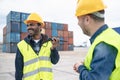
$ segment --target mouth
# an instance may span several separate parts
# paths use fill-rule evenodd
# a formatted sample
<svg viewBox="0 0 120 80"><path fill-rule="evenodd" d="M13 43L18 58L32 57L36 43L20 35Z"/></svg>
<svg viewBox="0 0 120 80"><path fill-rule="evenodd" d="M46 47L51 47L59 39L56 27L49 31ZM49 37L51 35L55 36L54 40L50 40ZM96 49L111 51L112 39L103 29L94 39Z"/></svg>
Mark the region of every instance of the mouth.
<svg viewBox="0 0 120 80"><path fill-rule="evenodd" d="M34 29L28 29L28 33L31 35L34 34Z"/></svg>

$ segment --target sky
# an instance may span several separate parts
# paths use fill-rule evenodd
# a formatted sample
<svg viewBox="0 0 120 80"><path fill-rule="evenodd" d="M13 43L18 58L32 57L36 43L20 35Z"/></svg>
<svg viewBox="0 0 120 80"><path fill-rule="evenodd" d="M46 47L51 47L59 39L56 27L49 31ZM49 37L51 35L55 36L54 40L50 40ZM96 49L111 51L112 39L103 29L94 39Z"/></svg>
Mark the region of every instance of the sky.
<svg viewBox="0 0 120 80"><path fill-rule="evenodd" d="M43 19L45 21L61 23L65 23L68 24L68 29L69 31L73 31L74 35L73 39L74 41L74 45L79 45L84 42L88 42L89 44L89 37L83 34L82 30L81 29L78 25L77 23L78 23L77 19L75 15L75 12L77 0L0 0L0 29L1 27L0 32L0 42L3 42L3 28L6 24L6 17L10 11L15 11L27 13L35 12L39 14ZM114 2L109 0L103 0L103 1L107 7L105 10L106 11L105 15L105 19L106 25L107 23L110 27L114 28L112 27L119 27L120 25L120 0L114 0Z"/></svg>

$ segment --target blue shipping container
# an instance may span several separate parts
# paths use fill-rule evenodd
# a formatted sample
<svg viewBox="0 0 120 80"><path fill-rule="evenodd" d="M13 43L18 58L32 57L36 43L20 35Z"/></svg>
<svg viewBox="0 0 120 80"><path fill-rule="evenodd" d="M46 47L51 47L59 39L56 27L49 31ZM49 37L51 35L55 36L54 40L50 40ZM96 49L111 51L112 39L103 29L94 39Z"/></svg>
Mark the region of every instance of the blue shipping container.
<svg viewBox="0 0 120 80"><path fill-rule="evenodd" d="M59 37L60 41L61 39L60 44L64 44L63 39L64 41L63 37Z"/></svg>
<svg viewBox="0 0 120 80"><path fill-rule="evenodd" d="M7 16L7 23L11 21L16 21L20 22L20 12L10 11L10 12Z"/></svg>
<svg viewBox="0 0 120 80"><path fill-rule="evenodd" d="M114 30L120 34L120 27L115 27L117 28L113 28Z"/></svg>
<svg viewBox="0 0 120 80"><path fill-rule="evenodd" d="M72 45L68 45L68 50L74 50L74 46Z"/></svg>
<svg viewBox="0 0 120 80"><path fill-rule="evenodd" d="M63 51L63 45L59 45L57 48L58 51Z"/></svg>
<svg viewBox="0 0 120 80"><path fill-rule="evenodd" d="M9 53L15 53L17 50L17 43L9 43L7 44L6 45L6 52Z"/></svg>
<svg viewBox="0 0 120 80"><path fill-rule="evenodd" d="M10 21L12 22L7 23L7 33L14 32L20 32L20 22Z"/></svg>
<svg viewBox="0 0 120 80"><path fill-rule="evenodd" d="M52 36L57 37L58 35L58 34L57 30L52 30Z"/></svg>
<svg viewBox="0 0 120 80"><path fill-rule="evenodd" d="M63 24L59 24L58 22L57 27L58 30L63 30L64 29Z"/></svg>
<svg viewBox="0 0 120 80"><path fill-rule="evenodd" d="M21 25L21 32L27 32L27 28L26 24L22 22Z"/></svg>
<svg viewBox="0 0 120 80"><path fill-rule="evenodd" d="M6 44L3 44L2 47L2 52L6 52Z"/></svg>
<svg viewBox="0 0 120 80"><path fill-rule="evenodd" d="M57 23L51 23L52 30L57 30Z"/></svg>
<svg viewBox="0 0 120 80"><path fill-rule="evenodd" d="M26 20L29 15L28 13L21 13L21 20L23 23L25 19Z"/></svg>
<svg viewBox="0 0 120 80"><path fill-rule="evenodd" d="M20 41L20 33L16 33L12 32L13 33L8 33L6 37L6 43L15 42L16 42L16 43Z"/></svg>

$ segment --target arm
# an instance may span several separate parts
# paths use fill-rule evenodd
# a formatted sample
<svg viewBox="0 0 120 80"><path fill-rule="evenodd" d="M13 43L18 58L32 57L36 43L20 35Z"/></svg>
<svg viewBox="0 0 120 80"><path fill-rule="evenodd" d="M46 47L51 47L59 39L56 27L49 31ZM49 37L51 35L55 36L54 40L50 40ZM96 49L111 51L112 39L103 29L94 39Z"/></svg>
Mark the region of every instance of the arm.
<svg viewBox="0 0 120 80"><path fill-rule="evenodd" d="M107 44L103 42L99 44L98 44L95 49L93 55L93 59L91 63L91 67L92 71L91 69L90 71L86 69L84 65L79 66L78 71L80 74L80 80L108 80L110 75L112 72L115 66L115 61L117 53L117 49L114 47Z"/></svg>
<svg viewBox="0 0 120 80"><path fill-rule="evenodd" d="M51 53L50 58L51 56L51 61L53 64L57 64L57 63L59 60L59 55L57 50L56 49L56 48L52 49L51 48Z"/></svg>
<svg viewBox="0 0 120 80"><path fill-rule="evenodd" d="M20 52L18 48L17 49L15 61L15 80L22 80L23 72L23 57Z"/></svg>

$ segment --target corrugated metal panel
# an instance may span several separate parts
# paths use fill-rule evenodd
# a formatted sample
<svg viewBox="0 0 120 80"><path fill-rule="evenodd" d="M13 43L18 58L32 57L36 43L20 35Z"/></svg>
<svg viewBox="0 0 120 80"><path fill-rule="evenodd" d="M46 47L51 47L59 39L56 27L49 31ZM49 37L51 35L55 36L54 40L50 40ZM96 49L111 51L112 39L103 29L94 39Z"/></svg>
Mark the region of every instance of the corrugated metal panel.
<svg viewBox="0 0 120 80"><path fill-rule="evenodd" d="M74 46L72 45L68 45L68 50L74 50Z"/></svg>
<svg viewBox="0 0 120 80"><path fill-rule="evenodd" d="M6 27L7 29L6 25L3 29L3 36L6 35L7 32Z"/></svg>
<svg viewBox="0 0 120 80"><path fill-rule="evenodd" d="M57 30L52 30L52 36L57 37L58 35Z"/></svg>
<svg viewBox="0 0 120 80"><path fill-rule="evenodd" d="M7 43L6 42L6 35L4 35L3 38L3 44Z"/></svg>
<svg viewBox="0 0 120 80"><path fill-rule="evenodd" d="M68 31L68 37L74 38L73 37L73 31Z"/></svg>
<svg viewBox="0 0 120 80"><path fill-rule="evenodd" d="M17 49L17 43L9 43L7 44L6 45L6 52L11 53L16 53Z"/></svg>
<svg viewBox="0 0 120 80"><path fill-rule="evenodd" d="M51 23L52 30L57 30L57 23Z"/></svg>
<svg viewBox="0 0 120 80"><path fill-rule="evenodd" d="M67 41L67 42L64 42L64 45L68 45L68 41L68 37L64 37L64 40Z"/></svg>
<svg viewBox="0 0 120 80"><path fill-rule="evenodd" d="M28 13L21 13L21 20L23 23L25 19L26 20L29 15Z"/></svg>
<svg viewBox="0 0 120 80"><path fill-rule="evenodd" d="M63 41L60 41L60 42L60 46L62 44L63 46L64 42L63 43L64 38L63 37L60 37L58 38Z"/></svg>
<svg viewBox="0 0 120 80"><path fill-rule="evenodd" d="M73 44L73 38L69 38L68 43L69 44Z"/></svg>
<svg viewBox="0 0 120 80"><path fill-rule="evenodd" d="M27 28L26 23L25 25L22 21L21 24L21 32L27 32Z"/></svg>
<svg viewBox="0 0 120 80"><path fill-rule="evenodd" d="M15 42L19 42L20 40L20 33L16 33L12 32L13 33L8 33L6 37L6 43Z"/></svg>
<svg viewBox="0 0 120 80"><path fill-rule="evenodd" d="M114 30L120 34L120 27L115 27L117 28L113 28Z"/></svg>
<svg viewBox="0 0 120 80"><path fill-rule="evenodd" d="M63 45L64 51L67 51L68 49L68 43L67 45Z"/></svg>
<svg viewBox="0 0 120 80"><path fill-rule="evenodd" d="M2 47L2 52L6 52L6 44L3 44Z"/></svg>
<svg viewBox="0 0 120 80"><path fill-rule="evenodd" d="M51 23L49 22L45 22L45 29L51 29Z"/></svg>
<svg viewBox="0 0 120 80"><path fill-rule="evenodd" d="M7 23L11 21L16 21L20 22L20 12L11 11L7 16Z"/></svg>
<svg viewBox="0 0 120 80"><path fill-rule="evenodd" d="M64 31L68 31L68 24L63 24L63 27Z"/></svg>
<svg viewBox="0 0 120 80"><path fill-rule="evenodd" d="M63 31L62 30L58 30L58 37L63 37Z"/></svg>
<svg viewBox="0 0 120 80"><path fill-rule="evenodd" d="M7 33L14 32L20 32L20 22L10 21L12 22L7 23Z"/></svg>
<svg viewBox="0 0 120 80"><path fill-rule="evenodd" d="M51 29L45 29L45 34L47 34L50 39L52 35L52 33Z"/></svg>
<svg viewBox="0 0 120 80"><path fill-rule="evenodd" d="M59 24L58 22L57 27L58 30L63 30L63 24Z"/></svg>
<svg viewBox="0 0 120 80"><path fill-rule="evenodd" d="M68 31L64 31L64 35L62 36L67 37L68 37Z"/></svg>
<svg viewBox="0 0 120 80"><path fill-rule="evenodd" d="M63 51L63 45L62 44L58 46L57 49L59 51Z"/></svg>

